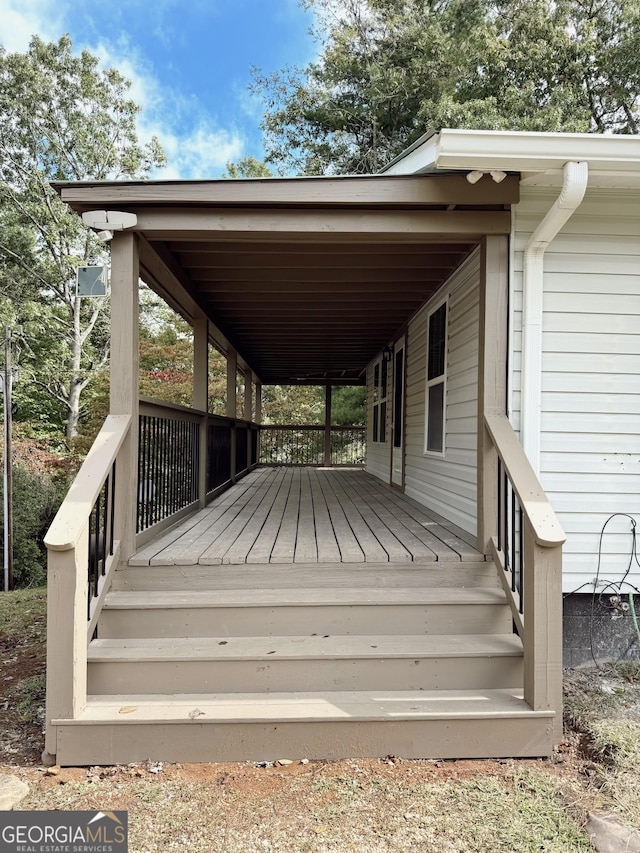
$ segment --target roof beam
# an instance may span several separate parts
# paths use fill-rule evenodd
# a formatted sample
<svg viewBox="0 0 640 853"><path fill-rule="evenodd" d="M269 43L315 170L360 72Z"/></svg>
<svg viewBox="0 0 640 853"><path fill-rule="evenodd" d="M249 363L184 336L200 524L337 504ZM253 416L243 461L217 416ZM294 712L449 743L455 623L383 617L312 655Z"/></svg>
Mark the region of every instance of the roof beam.
<svg viewBox="0 0 640 853"><path fill-rule="evenodd" d="M180 205L185 204L201 205L222 204L270 205L281 204L349 206L368 205L410 206L458 204L475 205L513 204L519 201L518 178L508 178L500 184L491 183L479 188L471 185L460 175L432 175L428 176L383 176L291 178L174 182L136 182L67 184L58 182L53 185L60 191L63 200L76 209L113 205L146 204Z"/></svg>

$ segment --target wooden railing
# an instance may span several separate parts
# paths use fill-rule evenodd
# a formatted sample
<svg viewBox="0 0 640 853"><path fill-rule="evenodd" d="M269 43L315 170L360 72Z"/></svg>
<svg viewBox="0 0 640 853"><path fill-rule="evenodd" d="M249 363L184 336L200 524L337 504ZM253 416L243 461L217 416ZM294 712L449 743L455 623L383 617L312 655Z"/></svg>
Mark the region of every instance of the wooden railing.
<svg viewBox="0 0 640 853"><path fill-rule="evenodd" d="M141 398L140 403L138 458L138 500L136 542L138 546L198 507L202 506L250 470L257 462L257 425L245 420L223 417L188 407Z"/></svg>
<svg viewBox="0 0 640 853"><path fill-rule="evenodd" d="M554 710L561 735L562 681L562 546L565 535L544 491L525 454L506 415L486 414L484 426L490 444L497 456L497 477L494 513L496 534L490 539L489 550L498 567L512 612L515 627L522 640L524 649L524 698L534 710Z"/></svg>
<svg viewBox="0 0 640 853"><path fill-rule="evenodd" d="M118 564L120 544L115 538L115 489L121 449L131 426L131 417L127 415L109 415L106 420L60 508L45 538L48 554L47 667L47 750L55 755L56 749L50 724L52 719L71 719L77 717L86 706L87 660L87 647L93 635L104 599L111 585L113 571Z"/></svg>
<svg viewBox="0 0 640 853"><path fill-rule="evenodd" d="M260 447L259 462L265 465L310 466L363 466L366 458L366 428L355 426L331 426L329 430L329 438L327 442L327 427L320 425L260 425Z"/></svg>
<svg viewBox="0 0 640 853"><path fill-rule="evenodd" d="M196 507L199 501L200 435L203 420L207 415L188 408L143 400L140 404L138 453L138 495L137 534L152 528L184 511L188 511Z"/></svg>

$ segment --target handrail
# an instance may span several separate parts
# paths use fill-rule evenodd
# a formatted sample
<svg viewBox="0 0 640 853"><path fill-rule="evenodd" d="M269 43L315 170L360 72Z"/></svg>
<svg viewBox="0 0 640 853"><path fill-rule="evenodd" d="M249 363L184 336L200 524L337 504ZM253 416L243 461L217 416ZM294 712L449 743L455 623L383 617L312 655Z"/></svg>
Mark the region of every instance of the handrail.
<svg viewBox="0 0 640 853"><path fill-rule="evenodd" d="M485 465L496 474L496 505L494 509L495 534L488 541L489 551L499 569L499 576L512 613L514 624L523 644L524 699L533 710L553 710L552 738L560 741L562 732L562 546L566 537L545 493L507 417L499 412L485 413L484 424L486 434L494 450L486 454Z"/></svg>
<svg viewBox="0 0 640 853"><path fill-rule="evenodd" d="M88 518L102 488L106 477L125 439L131 423L131 415L108 415L94 443L89 451L68 493L58 511L47 533L44 541L47 548L54 551L66 551L74 548L86 527Z"/></svg>
<svg viewBox="0 0 640 853"><path fill-rule="evenodd" d="M177 417L184 416L188 419L194 421L206 418L209 423L228 423L241 425L260 426L241 417L231 418L227 416L211 413L204 410L153 398L142 396L139 399L139 414L157 414L163 411L169 416Z"/></svg>
<svg viewBox="0 0 640 853"><path fill-rule="evenodd" d="M299 431L320 430L324 431L326 428L324 424L260 424L260 430L276 430ZM331 425L329 429L336 432L349 430L356 431L365 432L367 428L363 425Z"/></svg>
<svg viewBox="0 0 640 853"><path fill-rule="evenodd" d="M536 543L545 547L554 547L562 544L567 540L561 525L508 419L505 415L494 413L485 413L485 425L499 454L522 508L532 527Z"/></svg>

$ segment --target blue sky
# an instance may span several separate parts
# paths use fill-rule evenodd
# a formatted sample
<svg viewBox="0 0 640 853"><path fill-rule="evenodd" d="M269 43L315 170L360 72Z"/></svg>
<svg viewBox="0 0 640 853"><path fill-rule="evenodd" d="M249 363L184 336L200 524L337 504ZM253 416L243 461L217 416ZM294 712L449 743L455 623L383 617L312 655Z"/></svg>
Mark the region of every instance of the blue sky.
<svg viewBox="0 0 640 853"><path fill-rule="evenodd" d="M77 0L0 0L0 42L10 52L26 50L31 34L51 41L68 32L77 51L85 47L100 57L104 66L114 66L132 81L132 96L143 110L138 126L141 139L158 136L168 157L168 165L155 178L211 178L219 176L227 162L248 155L263 156L259 125L262 113L262 102L248 93L252 65L271 72L290 64L304 65L315 56L317 48L308 33L313 17L292 0Z"/></svg>

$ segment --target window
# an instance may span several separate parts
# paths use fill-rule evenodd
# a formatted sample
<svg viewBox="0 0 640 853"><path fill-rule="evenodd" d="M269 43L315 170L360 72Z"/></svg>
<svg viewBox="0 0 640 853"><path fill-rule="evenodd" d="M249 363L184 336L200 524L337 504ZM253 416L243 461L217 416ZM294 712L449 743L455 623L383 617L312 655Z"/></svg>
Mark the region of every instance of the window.
<svg viewBox="0 0 640 853"><path fill-rule="evenodd" d="M387 419L387 397L388 375L388 362L383 358L374 365L373 394L373 432L372 441L378 443L386 443Z"/></svg>
<svg viewBox="0 0 640 853"><path fill-rule="evenodd" d="M447 304L445 301L429 315L428 326L427 359L426 409L425 426L425 452L444 455L445 441L445 390L446 368L447 320Z"/></svg>

